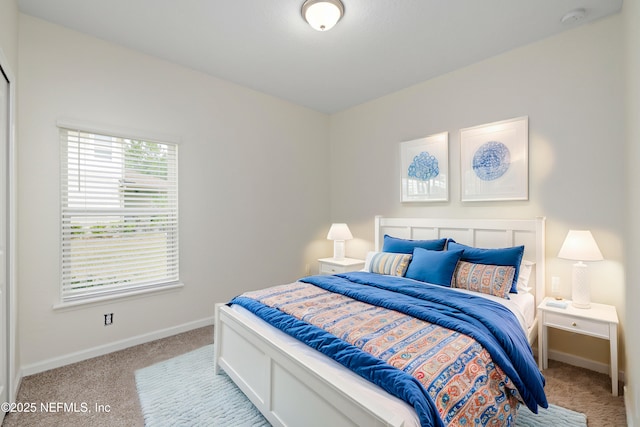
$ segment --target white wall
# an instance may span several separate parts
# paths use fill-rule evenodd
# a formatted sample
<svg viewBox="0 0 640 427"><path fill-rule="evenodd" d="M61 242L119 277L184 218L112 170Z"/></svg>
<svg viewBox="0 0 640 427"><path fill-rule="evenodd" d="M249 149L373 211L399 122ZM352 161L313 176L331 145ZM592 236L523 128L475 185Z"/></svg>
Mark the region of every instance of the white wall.
<svg viewBox="0 0 640 427"><path fill-rule="evenodd" d="M347 256L361 257L373 247L373 215L485 218L520 218L547 217L547 240L548 274L561 276L563 295L570 297L571 262L557 259L556 255L569 228L591 229L607 261L590 266L594 302L615 304L624 319L624 275L625 201L627 188L624 169L625 157L623 55L621 14L512 51L331 116L331 219L348 222L357 240L347 242ZM529 178L530 194L529 201L460 203L460 129L525 115L529 117ZM450 202L423 204L400 204L399 142L443 132L449 131ZM608 363L608 345L604 341L553 331L551 349L576 354L603 364Z"/></svg>
<svg viewBox="0 0 640 427"><path fill-rule="evenodd" d="M20 246L19 250L21 363L28 373L69 361L69 356L83 357L87 350L128 341L135 337L211 319L215 302L225 302L245 290L291 281L306 273L306 265L312 265L316 257L325 256L327 247L310 243L322 239L328 225L328 116L28 16L21 14L19 38L19 109L20 123L19 172ZM179 138L180 244L181 278L185 285L182 290L65 310L52 310L59 298L59 146L56 119L65 118ZM114 325L103 327L103 313L114 312Z"/></svg>
<svg viewBox="0 0 640 427"><path fill-rule="evenodd" d="M626 138L628 155L627 160L628 172L627 177L629 184L627 195L629 200L627 214L628 237L627 242L627 278L626 301L627 309L626 324L634 326L627 327L627 360L633 360L637 363L629 363L627 367L627 383L625 393L625 401L627 408L627 417L630 426L640 426L640 367L637 362L640 351L640 311L637 306L640 299L640 245L640 224L638 220L638 212L640 212L640 195L638 191L638 184L640 180L640 169L638 165L640 161L640 25L640 3L636 1L625 1L623 7L625 22L625 40L627 97L626 114L627 133Z"/></svg>

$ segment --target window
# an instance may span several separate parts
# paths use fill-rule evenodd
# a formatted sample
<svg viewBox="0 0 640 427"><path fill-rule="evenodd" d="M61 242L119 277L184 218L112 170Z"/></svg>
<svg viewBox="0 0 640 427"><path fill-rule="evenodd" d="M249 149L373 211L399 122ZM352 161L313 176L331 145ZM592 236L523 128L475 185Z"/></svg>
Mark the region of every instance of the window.
<svg viewBox="0 0 640 427"><path fill-rule="evenodd" d="M61 289L62 303L128 293L179 284L178 230L177 145L111 136L61 127L61 232L62 252Z"/></svg>

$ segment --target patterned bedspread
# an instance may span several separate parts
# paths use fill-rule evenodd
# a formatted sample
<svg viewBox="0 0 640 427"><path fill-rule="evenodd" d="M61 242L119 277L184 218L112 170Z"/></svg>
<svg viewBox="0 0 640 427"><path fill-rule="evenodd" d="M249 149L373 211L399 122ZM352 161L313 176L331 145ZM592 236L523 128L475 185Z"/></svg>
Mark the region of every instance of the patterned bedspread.
<svg viewBox="0 0 640 427"><path fill-rule="evenodd" d="M244 294L233 301L251 309L248 299L266 310L276 310L291 317L300 323L289 321L287 328L297 328L301 325L311 325L339 340L342 345L356 347L359 357L362 351L385 366L391 366L410 378L411 387L401 386L400 392L386 379L369 374L363 375L361 360L355 371L382 386L390 392L415 406L423 425L445 425L460 426L487 425L514 426L517 406L523 399L517 387L479 342L468 335L398 311L354 298L349 290L339 293L309 283L297 282ZM337 344L322 335L309 338L318 348L330 356L343 350L327 349ZM422 397L403 389L422 388ZM345 355L333 358L353 369L352 362L346 363L339 359ZM427 399L428 410L420 399ZM367 293L379 293L376 287ZM353 351L348 351L349 358L353 358ZM546 399L539 403L546 407ZM363 358L365 365L371 359Z"/></svg>

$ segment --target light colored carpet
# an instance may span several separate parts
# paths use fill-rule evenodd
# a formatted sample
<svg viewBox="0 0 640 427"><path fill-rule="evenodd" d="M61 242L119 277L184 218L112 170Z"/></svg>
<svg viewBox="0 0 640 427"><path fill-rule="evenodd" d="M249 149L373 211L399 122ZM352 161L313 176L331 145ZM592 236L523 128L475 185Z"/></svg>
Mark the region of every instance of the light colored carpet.
<svg viewBox="0 0 640 427"><path fill-rule="evenodd" d="M88 402L91 407L97 403L110 405L110 412L75 413L15 412L6 415L1 427L100 427L143 427L144 423L135 382L134 372L138 370L200 348L213 342L213 327L209 326L166 338L23 378L17 399L20 403L61 402ZM611 381L607 375L549 360L549 368L543 372L547 382L545 389L549 402L587 415L589 427L622 427L627 426L623 396L611 396Z"/></svg>
<svg viewBox="0 0 640 427"><path fill-rule="evenodd" d="M218 426L222 427L249 426L261 427L270 425L226 374L213 375L213 345L208 345L194 351L137 371L135 377L146 427L183 426ZM586 427L586 415L552 405L547 409L540 409L537 415L532 413L524 406L519 410L516 427L544 427L556 425L566 427Z"/></svg>

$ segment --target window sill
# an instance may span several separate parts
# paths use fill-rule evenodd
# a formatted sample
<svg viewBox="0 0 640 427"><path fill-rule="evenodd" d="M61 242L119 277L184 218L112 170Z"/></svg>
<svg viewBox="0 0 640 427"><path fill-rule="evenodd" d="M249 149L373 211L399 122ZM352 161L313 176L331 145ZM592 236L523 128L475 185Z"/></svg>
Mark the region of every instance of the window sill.
<svg viewBox="0 0 640 427"><path fill-rule="evenodd" d="M177 290L183 288L184 286L183 282L179 282L163 286L144 289L118 294L101 296L66 302L61 302L53 305L53 310L63 310L83 307L93 305L98 305L111 302L115 300L130 299L146 295L160 293Z"/></svg>

